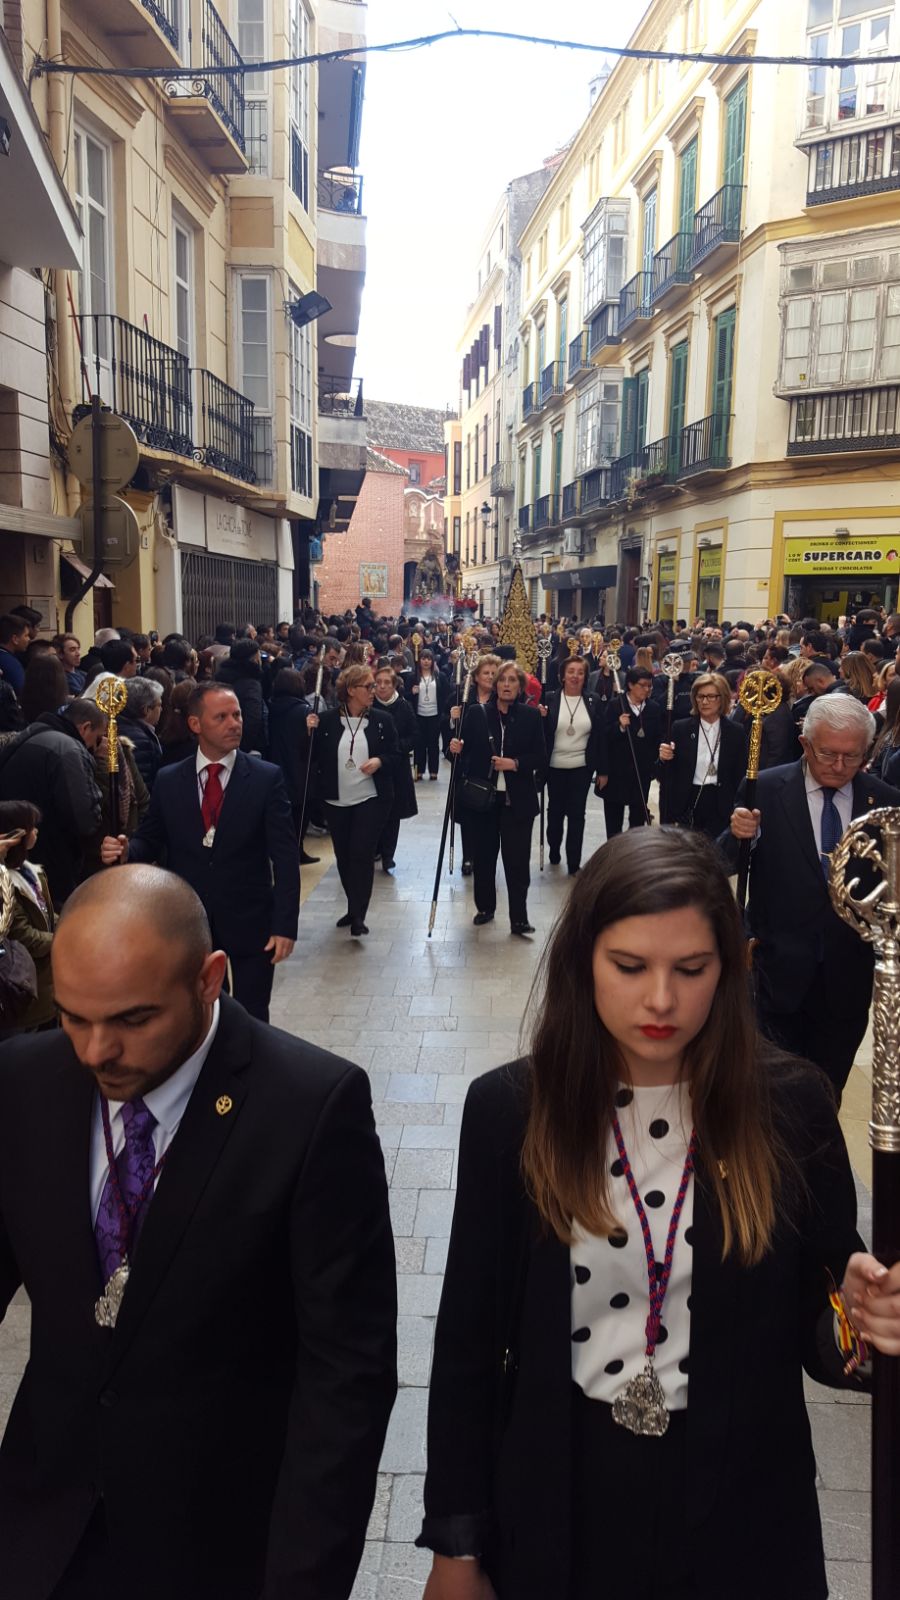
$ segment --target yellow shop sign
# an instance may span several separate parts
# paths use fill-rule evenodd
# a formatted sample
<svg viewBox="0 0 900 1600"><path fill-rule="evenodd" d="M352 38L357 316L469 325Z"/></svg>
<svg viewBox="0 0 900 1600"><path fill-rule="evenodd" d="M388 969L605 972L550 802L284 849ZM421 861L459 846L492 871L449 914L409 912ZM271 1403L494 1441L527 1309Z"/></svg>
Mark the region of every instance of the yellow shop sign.
<svg viewBox="0 0 900 1600"><path fill-rule="evenodd" d="M870 538L853 537L841 540L792 538L787 540L785 546L784 572L786 576L797 576L823 574L867 576L878 573L900 573L900 528L882 537Z"/></svg>

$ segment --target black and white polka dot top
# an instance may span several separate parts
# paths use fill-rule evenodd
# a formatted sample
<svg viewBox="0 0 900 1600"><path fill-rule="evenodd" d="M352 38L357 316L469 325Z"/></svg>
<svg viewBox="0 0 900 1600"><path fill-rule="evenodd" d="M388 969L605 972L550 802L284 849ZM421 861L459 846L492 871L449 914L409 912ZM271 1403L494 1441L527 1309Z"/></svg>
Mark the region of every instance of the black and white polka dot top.
<svg viewBox="0 0 900 1600"><path fill-rule="evenodd" d="M611 1404L645 1365L645 1325L649 1309L647 1258L638 1218L611 1132L607 1152L613 1205L622 1228L608 1239L587 1234L576 1225L571 1251L572 1376L587 1397ZM661 1264L691 1132L690 1096L686 1084L619 1089L617 1111L624 1142L649 1223L656 1261ZM665 1300L655 1366L670 1411L687 1408L694 1180L691 1176L674 1249L672 1272Z"/></svg>

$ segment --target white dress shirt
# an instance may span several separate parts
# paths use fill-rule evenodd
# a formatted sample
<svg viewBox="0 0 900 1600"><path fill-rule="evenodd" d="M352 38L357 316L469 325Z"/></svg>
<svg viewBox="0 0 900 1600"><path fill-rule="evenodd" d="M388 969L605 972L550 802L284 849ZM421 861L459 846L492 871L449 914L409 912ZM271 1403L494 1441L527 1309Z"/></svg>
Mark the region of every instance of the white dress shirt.
<svg viewBox="0 0 900 1600"><path fill-rule="evenodd" d="M218 999L214 1005L209 1030L197 1050L169 1077L160 1085L142 1096L143 1102L156 1119L153 1136L156 1163L165 1154L177 1131L191 1095L215 1038L219 1023L220 1007ZM92 1223L95 1223L109 1170L104 1136L99 1092L94 1099L90 1168L90 1195ZM113 1151L116 1160L125 1144L125 1129L121 1113L123 1102L108 1100L108 1107Z"/></svg>
<svg viewBox="0 0 900 1600"><path fill-rule="evenodd" d="M805 766L804 777L807 801L817 853L822 855L822 818L824 806L823 790L810 773L809 768ZM831 790L844 832L848 828L852 819L853 793L853 778L839 789Z"/></svg>
<svg viewBox="0 0 900 1600"><path fill-rule="evenodd" d="M342 808L353 806L377 797L377 790L374 778L361 772L360 766L370 759L366 735L368 716L361 719L351 719L344 718L342 722L342 733L337 756L338 799L328 799L328 804ZM352 758L353 766L348 765Z"/></svg>
<svg viewBox="0 0 900 1600"><path fill-rule="evenodd" d="M717 774L710 775L709 770L714 758L717 769L720 763L721 722L719 716L712 722L705 722L698 716L697 743L697 750L693 784L698 787L708 783L717 784Z"/></svg>
<svg viewBox="0 0 900 1600"><path fill-rule="evenodd" d="M207 757L198 748L196 759L196 766L199 800L202 809L204 793L207 781L206 770L211 764L218 764L222 769L219 774L219 780L223 795L233 771L237 757L237 749L221 757Z"/></svg>
<svg viewBox="0 0 900 1600"><path fill-rule="evenodd" d="M585 767L586 752L591 733L591 719L586 704L580 695L574 699L561 692L559 715L550 762L550 766L555 769L572 769Z"/></svg>
<svg viewBox="0 0 900 1600"><path fill-rule="evenodd" d="M437 681L433 675L429 677L424 676L420 679L416 699L416 707L418 715L422 716L433 717L438 715L437 690Z"/></svg>

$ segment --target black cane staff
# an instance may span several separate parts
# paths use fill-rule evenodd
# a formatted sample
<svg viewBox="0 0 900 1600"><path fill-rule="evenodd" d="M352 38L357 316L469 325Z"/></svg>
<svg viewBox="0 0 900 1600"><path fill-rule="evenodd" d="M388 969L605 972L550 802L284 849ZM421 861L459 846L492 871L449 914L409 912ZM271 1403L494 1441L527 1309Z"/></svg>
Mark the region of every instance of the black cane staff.
<svg viewBox="0 0 900 1600"><path fill-rule="evenodd" d="M441 875L452 809L455 784L457 757L454 753L448 793L444 814L428 927L428 938L431 938L435 924ZM473 656L468 667L463 692L459 727L461 733L465 715L465 710L470 693L475 661Z"/></svg>
<svg viewBox="0 0 900 1600"><path fill-rule="evenodd" d="M303 824L306 813L306 807L312 762L314 737L316 730L314 726L309 732L307 757L300 815L301 847ZM325 648L324 643L320 650L314 697L314 713L318 716L320 712L320 705L324 666Z"/></svg>
<svg viewBox="0 0 900 1600"><path fill-rule="evenodd" d="M455 787L451 776L455 770L455 764L451 762L450 807L449 838L450 836L448 868L451 877L454 870L455 848ZM457 653L455 669L455 684L456 706L460 708L461 702L463 660L463 650L461 644ZM454 725L451 718L451 732L453 733ZM459 718L455 727L459 728Z"/></svg>
<svg viewBox="0 0 900 1600"><path fill-rule="evenodd" d="M551 638L543 637L537 641L537 650L540 661L541 671L541 702L544 703L546 694L546 685L547 663L553 648ZM540 791L539 861L540 871L544 871L545 847L545 788L542 784Z"/></svg>
<svg viewBox="0 0 900 1600"><path fill-rule="evenodd" d="M684 657L677 652L670 652L662 660L661 667L668 680L666 703L666 730L665 743L670 746L672 741L672 728L675 692L675 685L684 668ZM660 780L660 801L661 821L668 821L668 793L670 785L670 775L667 769Z"/></svg>
<svg viewBox="0 0 900 1600"><path fill-rule="evenodd" d="M900 1258L900 1057L898 1019L900 1015L900 808L878 808L853 819L831 856L829 882L831 901L836 913L874 948L875 961L872 1006L872 1111L869 1126L873 1179L873 1254L884 1267L893 1267ZM900 1589L900 1432L896 1423L900 1412L900 1358L873 1352L872 1462L872 1600L895 1600ZM847 881L848 866L855 874Z"/></svg>
<svg viewBox="0 0 900 1600"><path fill-rule="evenodd" d="M752 719L749 744L744 804L751 812L755 805L756 787L759 770L763 718L778 708L782 698L782 688L777 676L761 669L745 674L739 693L740 704ZM742 913L746 903L752 840L743 838L740 842L738 862L737 902Z"/></svg>
<svg viewBox="0 0 900 1600"><path fill-rule="evenodd" d="M107 717L107 773L111 831L116 836L119 831L119 758L117 718L125 709L127 698L126 684L116 676L104 676L97 687L96 702L98 709Z"/></svg>

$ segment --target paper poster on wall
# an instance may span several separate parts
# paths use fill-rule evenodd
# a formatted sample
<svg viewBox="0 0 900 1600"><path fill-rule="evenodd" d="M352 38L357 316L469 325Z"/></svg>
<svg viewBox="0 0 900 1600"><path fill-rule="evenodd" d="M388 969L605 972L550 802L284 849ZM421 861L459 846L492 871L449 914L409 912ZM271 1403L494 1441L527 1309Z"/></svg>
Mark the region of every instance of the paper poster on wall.
<svg viewBox="0 0 900 1600"><path fill-rule="evenodd" d="M360 563L360 593L362 598L378 599L387 598L388 592L388 567L386 563Z"/></svg>

